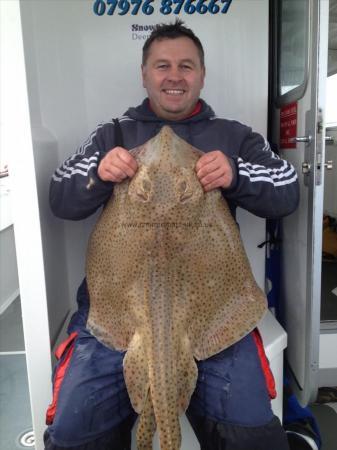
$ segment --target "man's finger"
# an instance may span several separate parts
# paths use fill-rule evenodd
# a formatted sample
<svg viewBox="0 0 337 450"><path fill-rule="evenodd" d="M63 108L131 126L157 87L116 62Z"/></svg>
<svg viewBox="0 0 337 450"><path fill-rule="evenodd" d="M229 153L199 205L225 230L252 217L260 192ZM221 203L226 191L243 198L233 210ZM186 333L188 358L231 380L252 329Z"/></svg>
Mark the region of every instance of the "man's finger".
<svg viewBox="0 0 337 450"><path fill-rule="evenodd" d="M133 177L137 170L138 166L136 162L132 157L133 161L130 166L120 155L117 155L117 157L114 161L113 166L121 171L122 171L128 176L131 178Z"/></svg>
<svg viewBox="0 0 337 450"><path fill-rule="evenodd" d="M208 192L216 188L219 188L224 187L225 179L226 178L222 175L211 182L205 185L203 185L203 188L205 192Z"/></svg>
<svg viewBox="0 0 337 450"><path fill-rule="evenodd" d="M98 176L104 181L110 181L114 182L116 181L120 181L128 176L128 170L131 175L133 173L124 162L120 160L114 152L109 152L101 161L98 167Z"/></svg>
<svg viewBox="0 0 337 450"><path fill-rule="evenodd" d="M115 181L120 181L128 177L128 175L127 171L120 167L116 166L108 166L106 169L107 173L113 178L117 180Z"/></svg>
<svg viewBox="0 0 337 450"><path fill-rule="evenodd" d="M134 157L126 150L121 148L123 151L119 151L117 154L117 155L121 161L122 161L133 170L133 174L137 171L138 167L138 165Z"/></svg>
<svg viewBox="0 0 337 450"><path fill-rule="evenodd" d="M202 166L197 172L197 176L199 179L200 180L204 177L221 168L221 161L220 161L217 159L215 159Z"/></svg>
<svg viewBox="0 0 337 450"><path fill-rule="evenodd" d="M110 166L106 165L106 166L100 169L99 173L98 173L100 178L104 181L120 182L121 181L126 178L127 178L127 174L123 171L113 166Z"/></svg>
<svg viewBox="0 0 337 450"><path fill-rule="evenodd" d="M132 178L135 174L138 168L137 163L133 156L129 154L127 150L121 147L116 147L107 153L100 163L98 169L98 174L101 179L105 181L119 182L128 177Z"/></svg>
<svg viewBox="0 0 337 450"><path fill-rule="evenodd" d="M206 175L199 178L200 183L204 186L208 185L208 184L213 182L218 179L225 176L226 173L223 167L220 167L216 169L209 173L206 173Z"/></svg>
<svg viewBox="0 0 337 450"><path fill-rule="evenodd" d="M197 162L195 168L196 171L198 172L202 166L203 167L206 164L217 159L218 155L218 151L213 151L211 152L210 152L201 156Z"/></svg>

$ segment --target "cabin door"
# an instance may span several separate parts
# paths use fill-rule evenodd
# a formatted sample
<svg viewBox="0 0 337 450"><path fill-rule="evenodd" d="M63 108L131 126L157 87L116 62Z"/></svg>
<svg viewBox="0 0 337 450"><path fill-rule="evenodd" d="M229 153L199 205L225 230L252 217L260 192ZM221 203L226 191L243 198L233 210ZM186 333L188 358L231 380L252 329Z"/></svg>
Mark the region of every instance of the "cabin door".
<svg viewBox="0 0 337 450"><path fill-rule="evenodd" d="M273 64L271 90L269 137L271 141L278 145L282 157L291 162L297 170L300 187L300 203L297 211L282 221L282 277L281 318L288 334L288 347L286 356L291 375L291 384L301 404L305 405L316 398L318 384L320 317L323 194L325 163L325 87L327 71L328 30L329 0L313 0L281 0L271 2Z"/></svg>

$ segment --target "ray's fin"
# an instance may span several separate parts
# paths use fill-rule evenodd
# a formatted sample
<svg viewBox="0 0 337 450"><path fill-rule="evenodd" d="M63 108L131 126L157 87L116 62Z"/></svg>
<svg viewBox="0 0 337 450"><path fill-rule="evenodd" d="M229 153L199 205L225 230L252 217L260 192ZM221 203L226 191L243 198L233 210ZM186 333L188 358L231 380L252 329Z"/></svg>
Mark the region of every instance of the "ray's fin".
<svg viewBox="0 0 337 450"><path fill-rule="evenodd" d="M136 332L133 337L130 343L129 348L123 360L123 368L125 381L132 406L138 414L142 413L144 409L149 389L148 366L146 354L144 350L144 345L142 345L142 340L140 334Z"/></svg>

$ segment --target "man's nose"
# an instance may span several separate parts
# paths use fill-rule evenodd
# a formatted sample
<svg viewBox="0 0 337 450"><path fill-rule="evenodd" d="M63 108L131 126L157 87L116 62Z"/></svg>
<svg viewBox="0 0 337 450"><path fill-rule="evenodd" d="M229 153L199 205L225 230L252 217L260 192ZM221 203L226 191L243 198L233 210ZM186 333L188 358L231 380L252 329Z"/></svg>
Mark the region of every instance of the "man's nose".
<svg viewBox="0 0 337 450"><path fill-rule="evenodd" d="M168 75L168 79L171 81L179 81L182 77L181 72L179 67L173 67L175 66L171 67L169 72Z"/></svg>

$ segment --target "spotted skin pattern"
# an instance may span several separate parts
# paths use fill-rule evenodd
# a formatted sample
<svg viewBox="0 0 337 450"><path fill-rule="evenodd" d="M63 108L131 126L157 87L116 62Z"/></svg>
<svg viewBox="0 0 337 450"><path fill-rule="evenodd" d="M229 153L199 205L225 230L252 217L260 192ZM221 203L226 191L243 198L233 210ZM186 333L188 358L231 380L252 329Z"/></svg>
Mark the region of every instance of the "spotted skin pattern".
<svg viewBox="0 0 337 450"><path fill-rule="evenodd" d="M195 164L203 153L177 136L170 127L164 126L158 135L130 152L137 160L139 168L134 177L114 186L114 191L95 227L89 242L86 268L90 302L88 326L92 333L107 346L126 353L123 363L126 385L133 407L140 415L137 431L138 450L151 450L154 431L158 428L161 450L179 450L181 445L179 416L187 408L197 380L197 367L194 361L212 356L239 340L253 329L266 311L266 298L255 282L240 237L237 226L219 189L205 194L195 172Z"/></svg>

